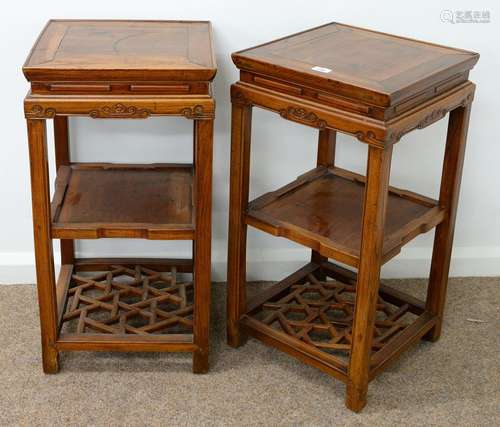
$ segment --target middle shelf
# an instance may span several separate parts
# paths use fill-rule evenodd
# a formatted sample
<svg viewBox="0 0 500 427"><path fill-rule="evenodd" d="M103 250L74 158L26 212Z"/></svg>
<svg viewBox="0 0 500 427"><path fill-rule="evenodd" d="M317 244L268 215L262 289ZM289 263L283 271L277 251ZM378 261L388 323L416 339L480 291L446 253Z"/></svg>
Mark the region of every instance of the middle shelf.
<svg viewBox="0 0 500 427"><path fill-rule="evenodd" d="M189 164L122 164L100 163L77 163L58 168L54 197L51 205L52 219L52 237L62 239L131 238L161 239L170 240L189 240L194 238L193 176L193 166Z"/></svg>
<svg viewBox="0 0 500 427"><path fill-rule="evenodd" d="M246 223L270 234L287 238L317 251L324 256L358 268L361 243L361 231L364 199L365 177L339 168L329 168L321 166L306 173L287 185L273 192L268 193L250 202L246 215ZM402 246L420 234L428 231L444 220L444 211L435 200L404 190L389 187L384 235L382 261L386 262L400 252Z"/></svg>

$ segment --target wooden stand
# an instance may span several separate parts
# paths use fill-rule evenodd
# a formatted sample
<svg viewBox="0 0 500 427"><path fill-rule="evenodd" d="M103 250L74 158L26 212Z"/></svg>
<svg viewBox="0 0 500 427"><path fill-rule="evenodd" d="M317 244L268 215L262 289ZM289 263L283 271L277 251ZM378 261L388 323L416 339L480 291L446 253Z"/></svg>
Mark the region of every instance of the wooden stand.
<svg viewBox="0 0 500 427"><path fill-rule="evenodd" d="M68 350L119 351L180 351L193 353L193 372L205 373L208 369L211 251L211 193L214 103L209 85L216 72L210 22L141 21L50 21L40 36L24 66L23 71L32 86L24 102L30 153L34 232L44 372L55 373L59 370L58 352ZM184 117L194 122L194 164L155 164L149 165L86 163L72 163L70 156L68 117L85 116L97 119L133 119L167 115ZM74 240L105 238L134 238L193 241L193 259L75 259ZM57 178L54 198L50 201L45 119L54 119ZM55 282L52 239L61 239L62 264L59 279ZM178 274L194 276L190 281L180 280Z"/></svg>
<svg viewBox="0 0 500 427"><path fill-rule="evenodd" d="M359 412L366 403L368 383L401 353L423 337L434 341L440 336L470 107L475 87L468 79L468 72L478 60L477 54L333 23L233 54L233 60L240 70L240 80L231 87L232 117L231 177L228 264L228 343L235 347L243 344L247 333L347 383L346 407ZM251 115L253 105L275 112L283 118L319 129L317 166L286 186L248 203ZM427 126L444 117L449 111L450 115L439 201L389 186L392 147L404 134ZM312 249L311 262L250 301L245 298L246 235L247 224L273 235L287 238ZM380 267L399 253L404 244L436 226L436 233L427 301L420 301L402 292L379 284ZM351 135L369 146L366 177L334 166L336 130ZM328 261L329 257L353 268L357 273Z"/></svg>

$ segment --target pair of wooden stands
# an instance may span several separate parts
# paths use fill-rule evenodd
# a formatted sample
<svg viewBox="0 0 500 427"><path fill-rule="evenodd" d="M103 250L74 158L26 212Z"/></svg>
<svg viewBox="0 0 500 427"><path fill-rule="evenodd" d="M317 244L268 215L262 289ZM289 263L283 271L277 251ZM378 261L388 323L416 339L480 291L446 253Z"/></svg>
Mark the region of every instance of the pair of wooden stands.
<svg viewBox="0 0 500 427"><path fill-rule="evenodd" d="M440 336L470 107L475 90L467 75L478 59L478 54L333 23L234 54L233 59L240 71L240 80L231 87L232 123L228 267L228 344L238 347L249 334L347 383L347 407L358 412L365 405L368 383L403 351L423 338L435 340ZM59 350L193 351L193 371L206 372L208 367L212 147L214 104L209 85L216 72L209 24L201 22L51 21L36 44L23 70L32 87L25 104L30 150L36 254L44 371L57 372ZM67 117L75 115L103 118L144 118L156 115L179 115L194 120L194 165L165 164L145 165L79 164L70 161ZM251 121L254 105L277 113L283 118L319 129L317 166L288 185L249 202ZM423 128L445 117L450 112L439 201L388 186L393 145L409 132ZM249 225L276 236L285 237L312 249L311 261L295 273L248 301L246 297L246 232ZM77 259L74 254L73 239L105 238L193 239L193 260L125 259ZM399 253L404 244L435 227L436 231L427 299L423 302L402 292L379 284L381 266ZM351 135L369 147L366 177L334 166L336 131ZM45 121L54 118L57 172L56 190L50 206ZM51 239L61 239L62 263L60 278L55 284ZM194 274L192 281L185 281L186 272ZM357 273L330 260L352 267Z"/></svg>

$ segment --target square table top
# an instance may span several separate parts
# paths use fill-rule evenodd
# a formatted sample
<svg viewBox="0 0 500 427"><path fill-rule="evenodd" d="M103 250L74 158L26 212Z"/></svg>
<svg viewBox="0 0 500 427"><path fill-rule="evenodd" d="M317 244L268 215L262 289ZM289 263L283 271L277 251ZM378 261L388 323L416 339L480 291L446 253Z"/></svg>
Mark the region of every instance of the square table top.
<svg viewBox="0 0 500 427"><path fill-rule="evenodd" d="M390 106L409 98L432 85L436 85L471 69L480 57L477 53L438 45L337 23L334 22L232 54L233 60L239 69L266 75L290 82L320 88L336 94L358 99L377 105Z"/></svg>
<svg viewBox="0 0 500 427"><path fill-rule="evenodd" d="M217 72L213 46L211 24L207 21L168 21L104 20L50 20L40 35L24 65L23 72L29 81L142 81L211 81Z"/></svg>

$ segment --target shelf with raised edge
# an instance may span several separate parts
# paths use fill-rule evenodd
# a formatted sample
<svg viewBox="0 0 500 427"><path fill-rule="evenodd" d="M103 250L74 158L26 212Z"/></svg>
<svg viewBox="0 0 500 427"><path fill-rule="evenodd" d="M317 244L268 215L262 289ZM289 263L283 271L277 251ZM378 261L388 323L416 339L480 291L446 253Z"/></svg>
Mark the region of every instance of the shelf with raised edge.
<svg viewBox="0 0 500 427"><path fill-rule="evenodd" d="M52 237L62 239L131 238L137 238L175 240L188 240L194 238L193 179L193 168L191 164L121 164L99 163L76 163L69 166L61 166L57 173L55 193L52 203Z"/></svg>
<svg viewBox="0 0 500 427"><path fill-rule="evenodd" d="M57 299L59 331L56 347L63 350L126 351L174 351L189 352L198 349L193 340L193 304L194 286L192 278L187 279L186 275L192 276L192 261L185 259L93 259L75 260L75 264L63 264L57 284Z"/></svg>
<svg viewBox="0 0 500 427"><path fill-rule="evenodd" d="M352 331L357 277L356 273L329 262L319 264L309 263L281 281L268 287L247 301L247 311L240 320L241 325L248 334L259 339L268 345L275 347L345 382L349 381L348 368L353 339ZM375 326L370 351L370 380L380 373L384 367L396 360L402 352L418 342L436 323L438 317L425 310L425 303L410 295L385 285L380 285L377 301ZM316 277L319 271L324 278L320 280Z"/></svg>
<svg viewBox="0 0 500 427"><path fill-rule="evenodd" d="M246 217L246 223L270 234L287 238L315 250L328 257L357 268L359 263L364 195L365 177L339 168L318 167L301 176L291 183L273 192L268 193L250 202ZM444 219L444 211L435 200L411 192L390 187L387 205L383 251L383 259L384 263L399 253L402 246L420 234L429 231Z"/></svg>

